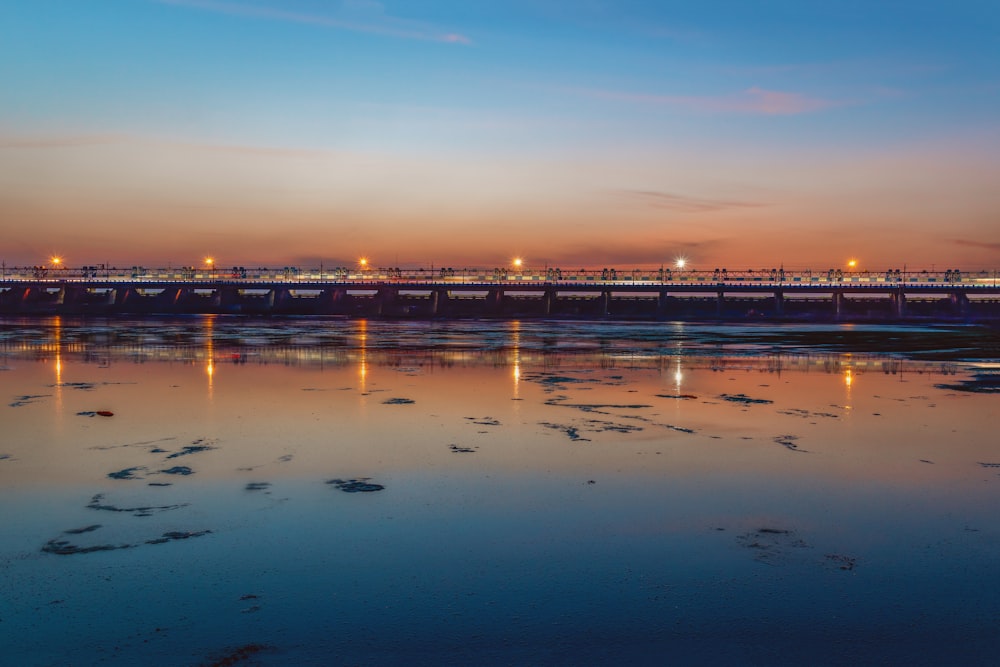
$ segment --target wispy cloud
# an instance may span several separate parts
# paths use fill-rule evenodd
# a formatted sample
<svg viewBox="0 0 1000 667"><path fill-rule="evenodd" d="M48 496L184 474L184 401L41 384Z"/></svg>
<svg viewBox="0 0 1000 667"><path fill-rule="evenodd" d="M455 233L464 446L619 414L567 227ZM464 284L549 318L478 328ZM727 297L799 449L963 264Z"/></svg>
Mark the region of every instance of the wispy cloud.
<svg viewBox="0 0 1000 667"><path fill-rule="evenodd" d="M985 242L963 239L953 239L952 242L956 245L967 247L971 247L984 249L992 251L1000 251L1000 243L995 243Z"/></svg>
<svg viewBox="0 0 1000 667"><path fill-rule="evenodd" d="M0 136L0 149L39 149L76 147L125 143L127 139L124 135L106 134L92 134L90 135L38 136L29 137L19 136L8 137Z"/></svg>
<svg viewBox="0 0 1000 667"><path fill-rule="evenodd" d="M718 254L731 242L724 238L707 239L702 241L693 241L663 236L639 240L623 239L617 241L608 239L594 242L584 241L566 246L561 255L552 257L552 262L572 267L583 266L595 267L606 266L649 266L671 262L676 256L705 257Z"/></svg>
<svg viewBox="0 0 1000 667"><path fill-rule="evenodd" d="M318 158L327 158L339 155L336 151L317 149L305 149L251 145L202 143L198 142L121 134L108 134L53 135L19 136L0 136L0 149L50 149L83 148L97 146L126 145L168 148L217 153L230 153L265 157Z"/></svg>
<svg viewBox="0 0 1000 667"><path fill-rule="evenodd" d="M570 92L599 99L648 105L678 107L698 111L721 113L735 113L765 115L794 115L813 112L836 106L842 106L843 102L814 97L800 93L768 90L757 87L752 87L737 93L713 96L686 96L650 94L594 89L571 89Z"/></svg>
<svg viewBox="0 0 1000 667"><path fill-rule="evenodd" d="M210 0L154 0L162 4L186 7L238 16L306 24L328 28L397 38L469 45L472 40L460 33L442 31L430 24L397 18L387 15L379 2L356 2L344 3L350 10L346 16L326 16L289 11L262 6L239 3Z"/></svg>
<svg viewBox="0 0 1000 667"><path fill-rule="evenodd" d="M615 194L629 199L638 204L652 208L663 209L685 212L701 212L716 211L735 208L750 208L768 206L766 203L749 202L719 199L694 197L658 191L632 190L616 190Z"/></svg>

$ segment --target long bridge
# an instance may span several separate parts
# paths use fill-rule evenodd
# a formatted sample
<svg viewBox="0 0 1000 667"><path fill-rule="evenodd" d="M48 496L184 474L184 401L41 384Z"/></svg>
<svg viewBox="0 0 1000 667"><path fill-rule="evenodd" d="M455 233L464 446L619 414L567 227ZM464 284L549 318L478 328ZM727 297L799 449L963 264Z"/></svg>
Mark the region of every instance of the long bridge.
<svg viewBox="0 0 1000 667"><path fill-rule="evenodd" d="M745 270L607 269L591 270L474 269L319 268L204 268L6 267L0 275L0 314L51 314L84 315L212 313L258 315L311 315L398 318L578 318L582 319L844 321L1000 321L1000 284L998 270L886 271L786 271L782 269Z"/></svg>

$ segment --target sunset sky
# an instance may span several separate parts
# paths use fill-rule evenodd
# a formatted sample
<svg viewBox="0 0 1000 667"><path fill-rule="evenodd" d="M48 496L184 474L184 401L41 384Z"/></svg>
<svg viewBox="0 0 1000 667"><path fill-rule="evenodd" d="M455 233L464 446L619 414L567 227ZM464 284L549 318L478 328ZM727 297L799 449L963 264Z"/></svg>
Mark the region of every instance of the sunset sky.
<svg viewBox="0 0 1000 667"><path fill-rule="evenodd" d="M440 0L0 0L0 258L9 265L42 263L57 253L69 264L196 264L209 254L221 265L351 264L364 255L380 266L501 266L522 255L529 266L656 266L686 255L695 268L837 268L853 257L872 271L896 266L1000 268L1000 4L994 0L824 1Z"/></svg>

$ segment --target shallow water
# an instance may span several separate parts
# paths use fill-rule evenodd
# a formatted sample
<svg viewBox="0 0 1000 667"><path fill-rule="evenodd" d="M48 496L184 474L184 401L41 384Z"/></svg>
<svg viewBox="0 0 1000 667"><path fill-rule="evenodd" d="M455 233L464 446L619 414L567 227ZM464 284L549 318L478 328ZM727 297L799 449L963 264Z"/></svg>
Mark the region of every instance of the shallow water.
<svg viewBox="0 0 1000 667"><path fill-rule="evenodd" d="M437 664L664 664L991 664L997 649L1000 467L990 334L970 328L752 327L564 322L388 322L207 318L126 321L0 320L0 502L5 510L0 548L0 638L9 664Z"/></svg>

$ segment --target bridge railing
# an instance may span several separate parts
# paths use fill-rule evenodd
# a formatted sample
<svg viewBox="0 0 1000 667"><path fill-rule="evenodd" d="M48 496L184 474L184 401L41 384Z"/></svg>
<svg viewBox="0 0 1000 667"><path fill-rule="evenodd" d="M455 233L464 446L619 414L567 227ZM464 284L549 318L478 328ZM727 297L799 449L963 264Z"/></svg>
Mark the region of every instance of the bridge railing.
<svg viewBox="0 0 1000 667"><path fill-rule="evenodd" d="M924 285L999 286L1000 270L988 269L972 271L959 269L907 271L892 269L881 271L806 270L792 271L772 269L730 271L725 269L704 270L648 269L561 269L452 268L424 269L333 267L306 268L294 267L223 268L169 267L165 268L88 266L78 267L2 267L0 282L47 281L173 282L219 282L243 284L285 282L291 284L327 282L364 284L377 283L433 284L584 285L680 285L733 286L859 285L873 286Z"/></svg>

